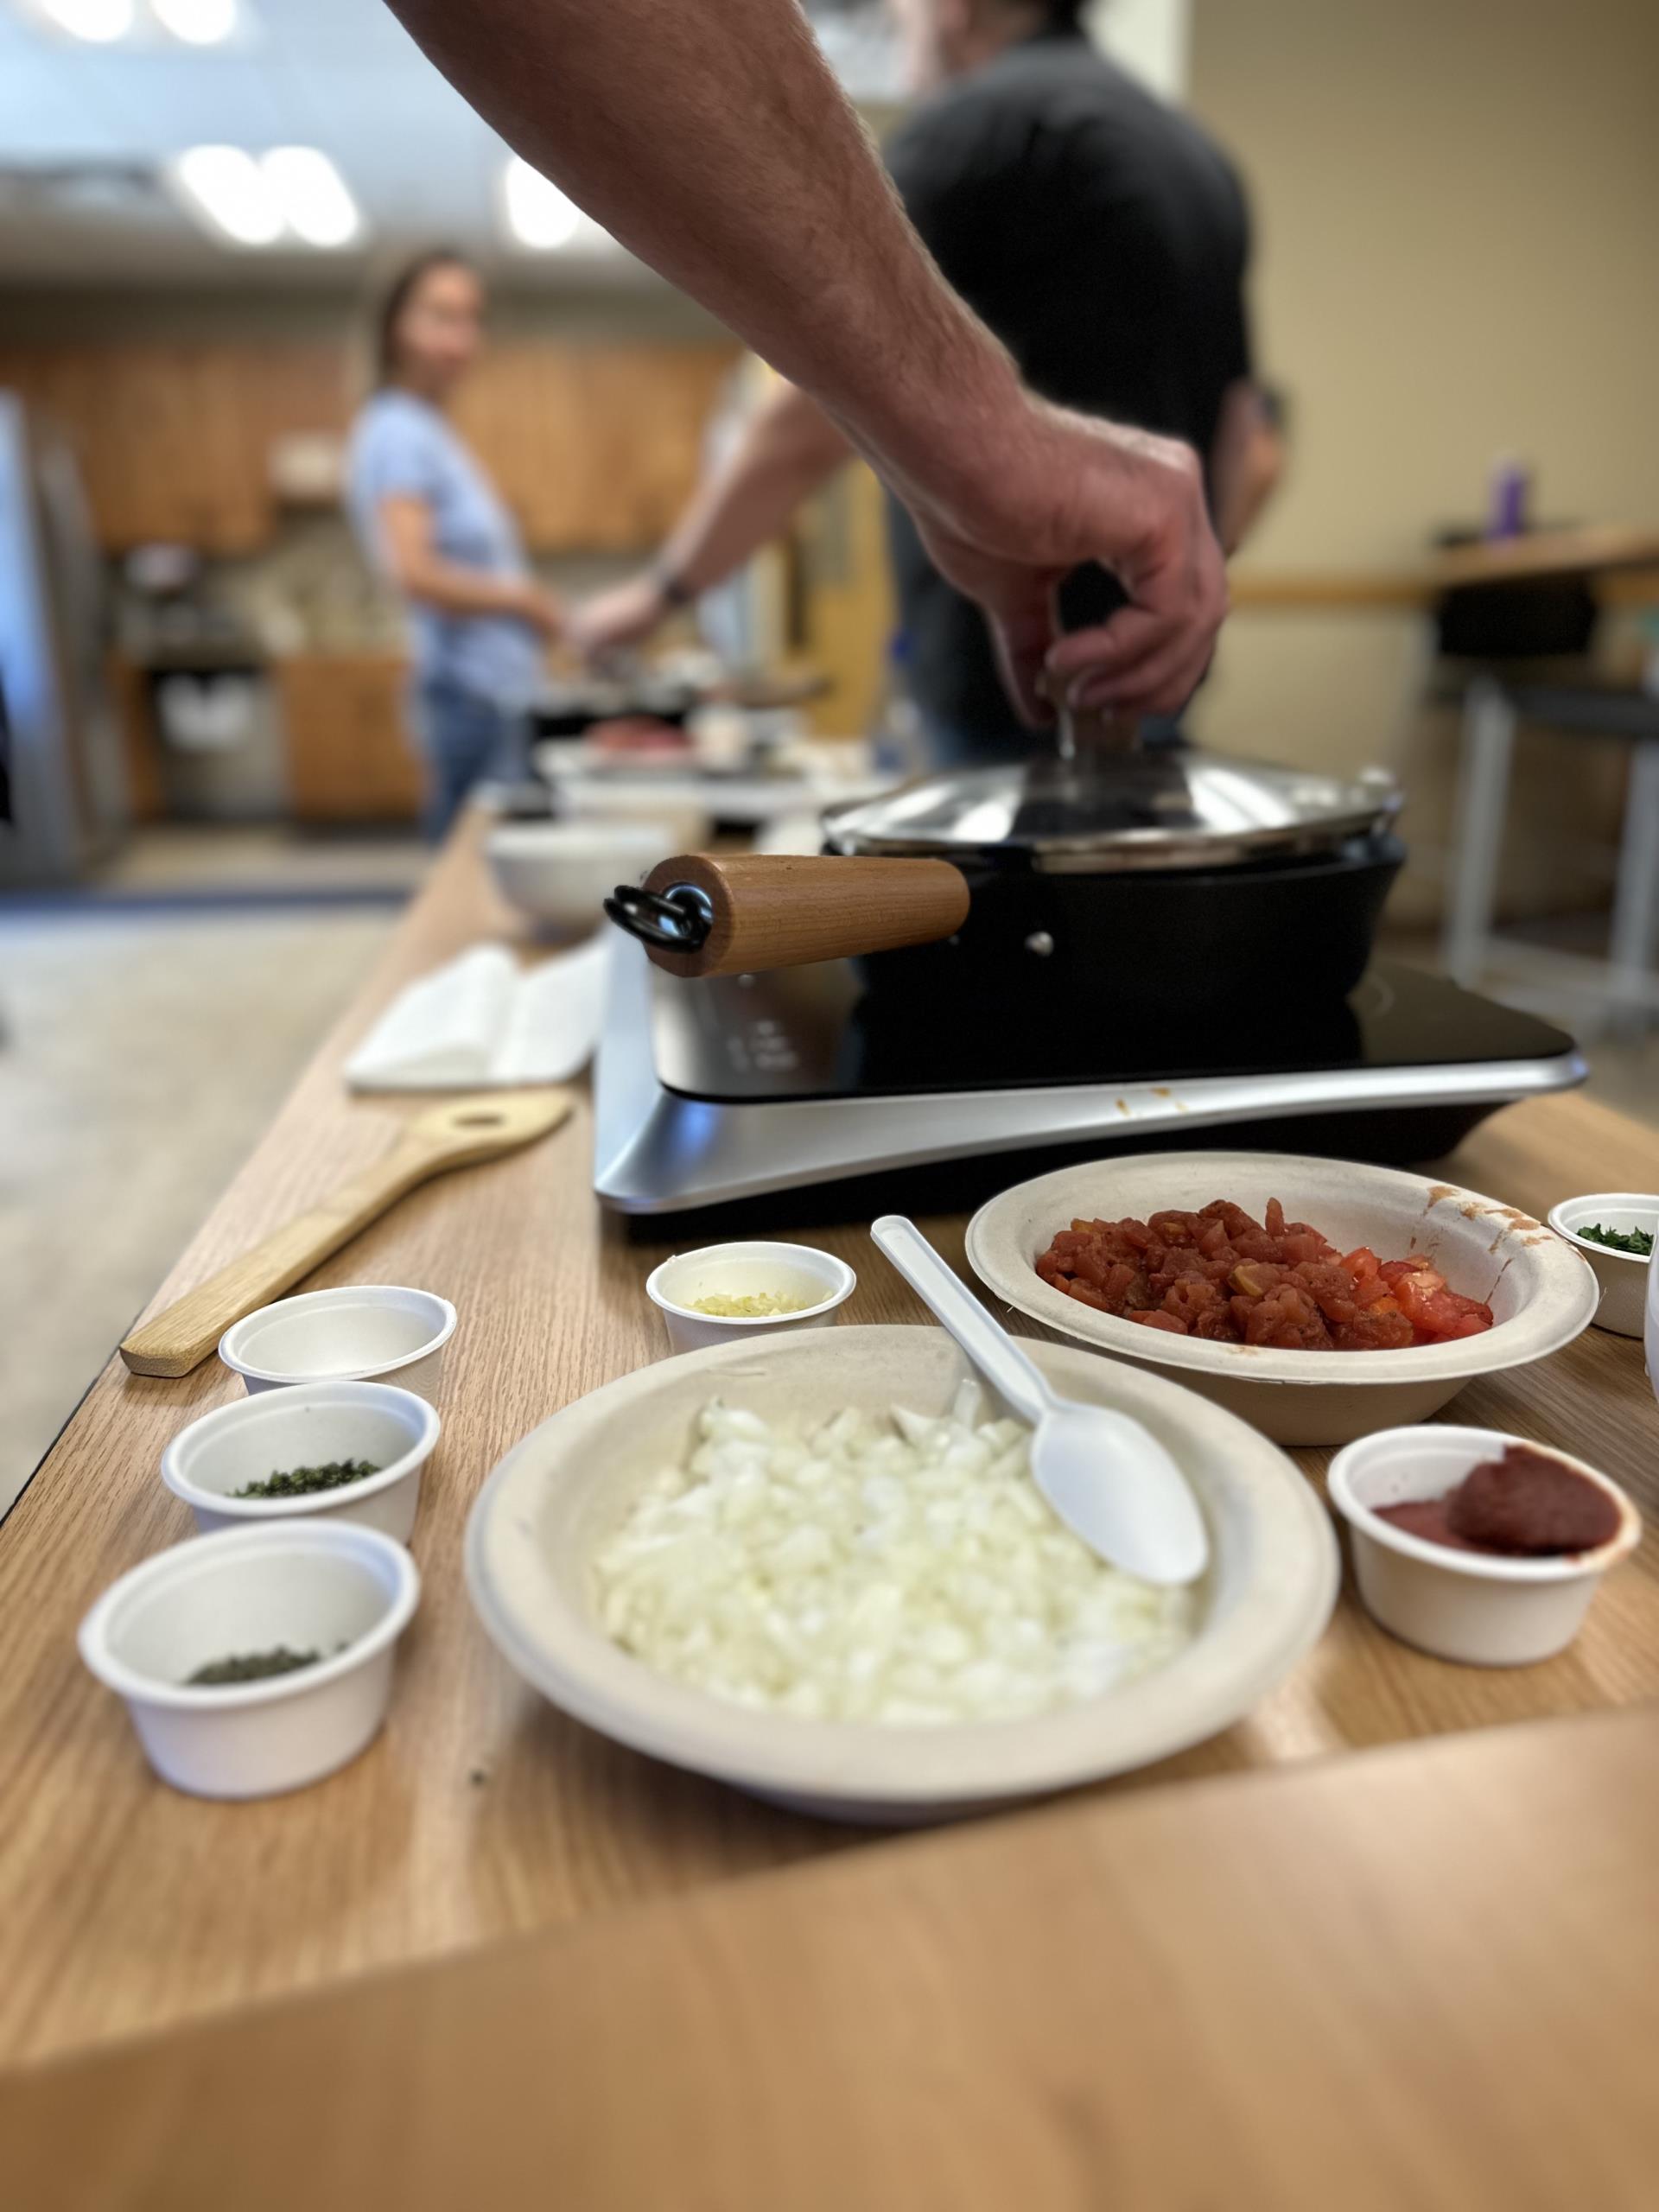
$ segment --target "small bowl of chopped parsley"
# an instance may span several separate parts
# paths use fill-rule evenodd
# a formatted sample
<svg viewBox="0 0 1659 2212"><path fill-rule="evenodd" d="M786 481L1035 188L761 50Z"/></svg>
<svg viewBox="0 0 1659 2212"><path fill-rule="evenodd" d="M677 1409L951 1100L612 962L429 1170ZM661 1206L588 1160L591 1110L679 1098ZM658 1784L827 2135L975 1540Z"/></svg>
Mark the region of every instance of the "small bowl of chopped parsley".
<svg viewBox="0 0 1659 2212"><path fill-rule="evenodd" d="M1659 1221L1659 1193L1600 1192L1565 1199L1551 1210L1548 1217L1550 1227L1577 1247L1593 1268L1603 1291L1594 1325L1613 1333L1639 1338L1643 1335L1649 1274Z"/></svg>
<svg viewBox="0 0 1659 2212"><path fill-rule="evenodd" d="M439 1439L440 1419L430 1402L399 1387L369 1381L329 1381L293 1386L236 1400L182 1429L163 1452L161 1473L168 1488L192 1507L202 1532L258 1522L318 1516L371 1527L406 1543L414 1525L423 1468Z"/></svg>
<svg viewBox="0 0 1659 2212"><path fill-rule="evenodd" d="M381 1726L391 1695L397 1643L419 1603L420 1575L405 1546L372 1528L314 1519L226 1529L153 1553L110 1586L81 1621L77 1639L82 1659L94 1676L124 1699L144 1751L159 1777L180 1790L215 1798L251 1798L300 1788L336 1770L365 1749Z"/></svg>

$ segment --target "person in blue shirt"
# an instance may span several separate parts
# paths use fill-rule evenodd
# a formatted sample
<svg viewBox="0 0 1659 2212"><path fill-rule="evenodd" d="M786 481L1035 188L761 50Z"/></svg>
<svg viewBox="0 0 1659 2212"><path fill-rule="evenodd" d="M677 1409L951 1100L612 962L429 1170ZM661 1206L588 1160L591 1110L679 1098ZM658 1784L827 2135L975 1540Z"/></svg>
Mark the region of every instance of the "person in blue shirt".
<svg viewBox="0 0 1659 2212"><path fill-rule="evenodd" d="M378 385L353 424L347 468L347 501L353 525L371 562L393 582L407 603L414 651L412 716L427 771L426 830L435 841L444 836L472 787L483 778L516 779L524 774L529 708L540 680L544 647L563 628L561 603L530 572L515 526L486 475L449 423L446 406L480 351L485 301L480 277L462 256L442 248L421 255L404 270L387 294L378 324Z"/></svg>

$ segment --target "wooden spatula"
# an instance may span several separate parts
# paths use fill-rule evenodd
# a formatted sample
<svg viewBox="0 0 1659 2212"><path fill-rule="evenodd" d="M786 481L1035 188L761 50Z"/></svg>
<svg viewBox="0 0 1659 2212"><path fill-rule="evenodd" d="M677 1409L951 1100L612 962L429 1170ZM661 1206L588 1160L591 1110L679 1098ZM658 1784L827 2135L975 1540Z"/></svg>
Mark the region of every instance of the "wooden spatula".
<svg viewBox="0 0 1659 2212"><path fill-rule="evenodd" d="M189 1372L213 1351L224 1331L238 1319L284 1293L410 1190L439 1173L493 1159L541 1137L561 1125L573 1108L571 1094L557 1088L507 1093L468 1095L413 1117L387 1155L340 1185L317 1205L288 1223L151 1320L140 1325L118 1347L128 1369L140 1375L177 1378Z"/></svg>

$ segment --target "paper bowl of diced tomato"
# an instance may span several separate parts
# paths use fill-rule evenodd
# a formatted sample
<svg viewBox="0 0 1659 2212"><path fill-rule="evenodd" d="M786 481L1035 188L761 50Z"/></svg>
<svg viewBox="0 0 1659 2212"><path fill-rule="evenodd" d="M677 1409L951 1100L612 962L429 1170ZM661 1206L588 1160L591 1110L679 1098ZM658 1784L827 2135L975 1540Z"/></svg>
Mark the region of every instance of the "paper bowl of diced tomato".
<svg viewBox="0 0 1659 2212"><path fill-rule="evenodd" d="M1134 1155L1059 1170L1014 1187L980 1209L967 1234L969 1262L994 1295L1054 1334L1162 1370L1228 1408L1281 1444L1332 1445L1433 1415L1472 1379L1532 1363L1571 1343L1594 1317L1599 1293L1594 1274L1579 1253L1526 1213L1502 1201L1402 1170L1312 1157L1245 1152L1193 1151Z"/></svg>

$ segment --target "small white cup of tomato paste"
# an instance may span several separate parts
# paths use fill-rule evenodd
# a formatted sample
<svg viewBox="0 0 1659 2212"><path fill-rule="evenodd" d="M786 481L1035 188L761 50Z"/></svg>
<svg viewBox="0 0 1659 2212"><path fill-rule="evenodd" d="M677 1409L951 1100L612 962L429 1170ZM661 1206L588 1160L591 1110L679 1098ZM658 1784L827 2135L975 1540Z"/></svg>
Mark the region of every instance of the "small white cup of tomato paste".
<svg viewBox="0 0 1659 2212"><path fill-rule="evenodd" d="M1468 1664L1505 1667L1535 1663L1563 1650L1577 1635L1603 1575L1637 1548L1643 1533L1639 1516L1622 1490L1592 1467L1559 1451L1486 1428L1434 1425L1377 1432L1345 1446L1332 1463L1327 1481L1332 1505L1349 1522L1357 1581L1366 1609L1390 1634L1434 1656ZM1513 1445L1552 1459L1608 1494L1619 1512L1616 1534L1592 1551L1560 1555L1520 1556L1452 1548L1418 1536L1381 1517L1379 1509L1444 1497L1478 1466L1500 1458Z"/></svg>

